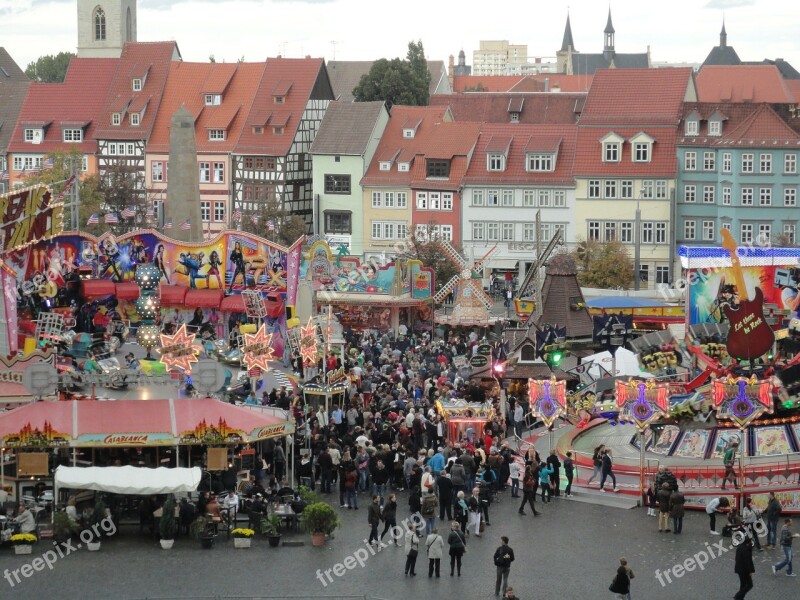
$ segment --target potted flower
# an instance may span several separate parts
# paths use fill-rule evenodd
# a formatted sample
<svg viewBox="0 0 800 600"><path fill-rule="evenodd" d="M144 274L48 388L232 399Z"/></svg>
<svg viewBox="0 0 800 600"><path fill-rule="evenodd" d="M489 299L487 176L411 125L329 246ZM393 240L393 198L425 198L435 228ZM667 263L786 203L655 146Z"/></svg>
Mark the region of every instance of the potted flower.
<svg viewBox="0 0 800 600"><path fill-rule="evenodd" d="M37 542L37 537L30 533L22 533L11 536L10 541L14 546L16 554L32 554L32 545Z"/></svg>
<svg viewBox="0 0 800 600"><path fill-rule="evenodd" d="M312 545L317 546L323 545L325 541L325 536L331 535L340 523L336 513L326 502L317 502L307 506L303 512L303 516L306 529L312 535Z"/></svg>
<svg viewBox="0 0 800 600"><path fill-rule="evenodd" d="M103 500L99 499L96 503L90 519L90 527L84 530L89 532L89 537L90 541L86 544L88 551L100 551L103 531L102 523L106 517L106 507Z"/></svg>
<svg viewBox="0 0 800 600"><path fill-rule="evenodd" d="M274 514L264 517L261 521L261 532L266 535L270 547L278 547L281 539L281 533L280 528L281 524L281 520L279 516Z"/></svg>
<svg viewBox="0 0 800 600"><path fill-rule="evenodd" d="M250 548L251 544L252 538L255 533L254 529L244 528L234 528L231 532L234 538L234 544L235 548Z"/></svg>
<svg viewBox="0 0 800 600"><path fill-rule="evenodd" d="M209 549L213 548L214 541L216 536L210 531L208 526L210 522L208 518L204 516L199 516L190 524L190 534L201 542L201 547L204 549Z"/></svg>
<svg viewBox="0 0 800 600"><path fill-rule="evenodd" d="M175 502L174 497L170 495L165 501L162 508L162 514L159 523L160 544L163 549L171 549L173 545L177 527L175 515Z"/></svg>

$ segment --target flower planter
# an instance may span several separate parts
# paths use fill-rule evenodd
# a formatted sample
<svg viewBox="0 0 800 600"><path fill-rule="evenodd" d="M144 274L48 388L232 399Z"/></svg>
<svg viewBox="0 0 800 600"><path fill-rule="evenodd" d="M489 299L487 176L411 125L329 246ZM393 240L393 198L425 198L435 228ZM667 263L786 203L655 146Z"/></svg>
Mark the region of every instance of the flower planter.
<svg viewBox="0 0 800 600"><path fill-rule="evenodd" d="M325 533L312 533L311 538L312 536L312 546L323 546L325 543Z"/></svg>
<svg viewBox="0 0 800 600"><path fill-rule="evenodd" d="M268 542L270 547L278 547L280 544L281 539L282 535L279 535L275 536L267 536Z"/></svg>
<svg viewBox="0 0 800 600"><path fill-rule="evenodd" d="M32 544L18 544L14 546L15 554L19 555L26 554L32 554Z"/></svg>
<svg viewBox="0 0 800 600"><path fill-rule="evenodd" d="M167 550L172 549L172 548L174 544L174 539L161 539L160 542L161 548Z"/></svg>
<svg viewBox="0 0 800 600"><path fill-rule="evenodd" d="M211 536L207 536L205 537L201 537L200 540L201 544L201 548L206 549L212 549L214 544L215 537Z"/></svg>
<svg viewBox="0 0 800 600"><path fill-rule="evenodd" d="M234 538L234 547L240 549L247 548L251 547L252 538L246 537L240 538Z"/></svg>
<svg viewBox="0 0 800 600"><path fill-rule="evenodd" d="M96 552L100 550L101 546L101 542L90 542L86 544L88 551L92 552Z"/></svg>

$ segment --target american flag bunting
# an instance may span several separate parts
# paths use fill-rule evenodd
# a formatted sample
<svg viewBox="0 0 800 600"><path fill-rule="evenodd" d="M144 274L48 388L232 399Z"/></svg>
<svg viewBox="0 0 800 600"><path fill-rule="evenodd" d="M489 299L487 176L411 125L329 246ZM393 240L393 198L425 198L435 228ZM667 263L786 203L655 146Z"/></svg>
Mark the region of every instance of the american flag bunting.
<svg viewBox="0 0 800 600"><path fill-rule="evenodd" d="M116 212L105 213L104 222L107 224L117 224L119 223L119 219Z"/></svg>
<svg viewBox="0 0 800 600"><path fill-rule="evenodd" d="M87 226L100 224L99 223L100 221L98 213L93 213L89 218L87 221Z"/></svg>
<svg viewBox="0 0 800 600"><path fill-rule="evenodd" d="M191 221L192 220L188 219L183 222L179 226L181 230L190 230L191 228Z"/></svg>
<svg viewBox="0 0 800 600"><path fill-rule="evenodd" d="M135 217L136 213L133 207L127 207L122 210L121 215L124 218L130 218Z"/></svg>
<svg viewBox="0 0 800 600"><path fill-rule="evenodd" d="M173 226L171 217L164 223L163 229L172 229Z"/></svg>

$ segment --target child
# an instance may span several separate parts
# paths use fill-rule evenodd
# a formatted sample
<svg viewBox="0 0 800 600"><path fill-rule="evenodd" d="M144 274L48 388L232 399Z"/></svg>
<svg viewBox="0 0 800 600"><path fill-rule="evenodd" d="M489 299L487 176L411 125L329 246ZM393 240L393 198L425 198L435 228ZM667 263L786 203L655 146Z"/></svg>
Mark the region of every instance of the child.
<svg viewBox="0 0 800 600"><path fill-rule="evenodd" d="M620 563L621 567L625 569L629 582L634 578L634 574L632 570L629 566L625 557L620 558ZM626 600L630 600L631 598L630 591L630 587L626 595Z"/></svg>
<svg viewBox="0 0 800 600"><path fill-rule="evenodd" d="M652 484L651 484L646 491L646 494L648 502L648 516L657 516L656 507L657 497Z"/></svg>

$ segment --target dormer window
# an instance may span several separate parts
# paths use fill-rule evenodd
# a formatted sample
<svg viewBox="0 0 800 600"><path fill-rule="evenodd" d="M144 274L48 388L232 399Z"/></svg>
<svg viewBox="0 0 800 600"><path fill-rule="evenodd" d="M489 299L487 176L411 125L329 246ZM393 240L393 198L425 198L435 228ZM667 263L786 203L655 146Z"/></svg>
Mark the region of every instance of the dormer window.
<svg viewBox="0 0 800 600"><path fill-rule="evenodd" d="M112 116L111 122L113 126L119 126L121 123L121 114L119 113L113 113Z"/></svg>
<svg viewBox="0 0 800 600"><path fill-rule="evenodd" d="M216 106L221 104L221 94L206 94L204 97L204 104L207 106Z"/></svg>
<svg viewBox="0 0 800 600"><path fill-rule="evenodd" d="M134 78L132 81L132 90L135 92L141 91L143 86L143 80L140 78Z"/></svg>
<svg viewBox="0 0 800 600"><path fill-rule="evenodd" d="M28 143L37 144L41 143L43 136L43 130L39 128L24 128L24 141Z"/></svg>
<svg viewBox="0 0 800 600"><path fill-rule="evenodd" d="M722 128L722 122L718 120L708 121L708 136L720 136Z"/></svg>
<svg viewBox="0 0 800 600"><path fill-rule="evenodd" d="M398 163L398 171L401 172L408 172L410 169L410 163L406 163L404 162L402 163Z"/></svg>
<svg viewBox="0 0 800 600"><path fill-rule="evenodd" d="M284 132L284 127L280 126L275 126L277 127L273 127L273 134L276 135L282 135Z"/></svg>
<svg viewBox="0 0 800 600"><path fill-rule="evenodd" d="M621 161L622 146L624 139L615 133L611 132L601 139L603 155L602 156L603 162L610 162L615 163Z"/></svg>
<svg viewBox="0 0 800 600"><path fill-rule="evenodd" d="M685 135L690 136L697 136L699 133L699 121L695 119L685 121Z"/></svg>
<svg viewBox="0 0 800 600"><path fill-rule="evenodd" d="M63 142L83 142L83 133L82 129L78 128L69 128L63 130Z"/></svg>
<svg viewBox="0 0 800 600"><path fill-rule="evenodd" d="M284 104L285 100L284 96L274 96L274 103L277 104Z"/></svg>
<svg viewBox="0 0 800 600"><path fill-rule="evenodd" d="M252 130L253 134L254 134L258 135L263 134L264 128L261 126L253 126Z"/></svg>
<svg viewBox="0 0 800 600"><path fill-rule="evenodd" d="M520 114L516 112L512 112L511 114L510 112L510 122L513 123L518 123L520 119Z"/></svg>
<svg viewBox="0 0 800 600"><path fill-rule="evenodd" d="M634 136L629 140L631 144L631 161L639 163L648 163L652 161L652 154L654 139L643 131Z"/></svg>
<svg viewBox="0 0 800 600"><path fill-rule="evenodd" d="M553 154L527 154L527 170L530 172L552 172L554 169L555 159Z"/></svg>
<svg viewBox="0 0 800 600"><path fill-rule="evenodd" d="M505 170L505 156L500 153L491 153L487 155L487 171L501 172Z"/></svg>
<svg viewBox="0 0 800 600"><path fill-rule="evenodd" d="M403 129L403 138L408 139L413 139L415 136L415 129L411 128L405 128L407 129Z"/></svg>
<svg viewBox="0 0 800 600"><path fill-rule="evenodd" d="M130 125L133 126L139 126L140 122L140 114L138 113L131 113L130 116Z"/></svg>
<svg viewBox="0 0 800 600"><path fill-rule="evenodd" d="M391 162L389 161L383 161L379 162L379 170L382 171L390 171L391 169Z"/></svg>
<svg viewBox="0 0 800 600"><path fill-rule="evenodd" d="M210 129L208 135L209 141L225 141L225 129Z"/></svg>
<svg viewBox="0 0 800 600"><path fill-rule="evenodd" d="M430 159L426 161L426 177L431 178L445 178L449 177L450 169L450 161L448 160Z"/></svg>

